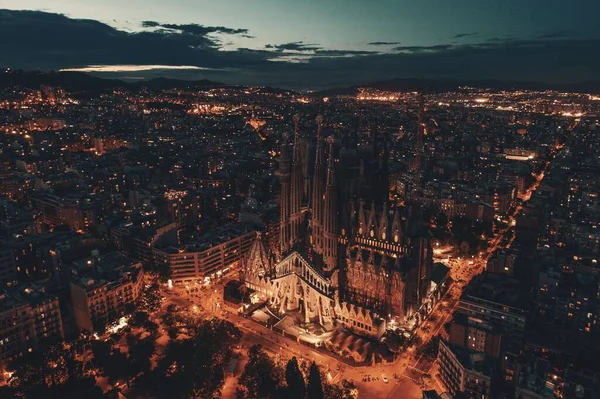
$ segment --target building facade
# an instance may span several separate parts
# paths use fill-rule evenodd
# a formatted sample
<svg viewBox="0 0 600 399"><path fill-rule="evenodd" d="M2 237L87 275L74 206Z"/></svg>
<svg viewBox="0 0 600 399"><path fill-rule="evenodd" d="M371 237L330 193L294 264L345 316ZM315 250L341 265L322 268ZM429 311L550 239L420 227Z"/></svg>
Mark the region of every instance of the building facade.
<svg viewBox="0 0 600 399"><path fill-rule="evenodd" d="M62 320L59 303L57 296L46 293L42 287L31 286L17 287L9 290L0 291L0 365L12 358L34 350L45 340L51 338L64 339Z"/></svg>
<svg viewBox="0 0 600 399"><path fill-rule="evenodd" d="M141 264L130 260L117 252L109 253L101 257L94 250L92 256L74 262L73 269L73 278L70 284L70 290L73 310L77 327L83 331L94 332L102 329L112 322L132 312L143 287L144 275Z"/></svg>
<svg viewBox="0 0 600 399"><path fill-rule="evenodd" d="M462 392L468 399L488 399L494 397L493 393L493 388L495 384L496 360L488 356L484 353L472 351L441 340L440 341L437 361L439 368L439 374L441 382L452 395Z"/></svg>
<svg viewBox="0 0 600 399"><path fill-rule="evenodd" d="M281 187L279 246L265 249L261 239L257 239L245 264L243 279L249 287L261 293L273 310L281 314L295 309L301 312L306 322L314 322L326 326L343 325L365 335L380 335L386 327L412 329L432 307L427 297L431 286L432 254L430 238L418 213L388 206L389 188L387 166L389 154L386 139L380 140L374 132L369 144L358 145L357 134L347 134L340 138L322 136L322 119L318 118L318 132L313 141L302 137L296 127L293 149L284 142L279 161L279 172ZM315 164L303 165L313 158Z"/></svg>
<svg viewBox="0 0 600 399"><path fill-rule="evenodd" d="M176 246L170 245L163 246L159 245L152 248L155 263L159 269L170 269L170 279L176 283L203 283L221 275L239 264L249 252L255 240L256 232L247 225L233 225L215 229L189 244Z"/></svg>

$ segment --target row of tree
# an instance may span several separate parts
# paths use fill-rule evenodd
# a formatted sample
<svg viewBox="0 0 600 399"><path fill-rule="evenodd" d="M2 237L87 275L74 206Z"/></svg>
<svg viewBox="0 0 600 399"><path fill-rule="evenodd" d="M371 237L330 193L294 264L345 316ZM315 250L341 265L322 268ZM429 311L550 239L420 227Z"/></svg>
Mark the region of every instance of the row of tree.
<svg viewBox="0 0 600 399"><path fill-rule="evenodd" d="M330 384L313 361L308 367L306 363L300 365L295 357L290 359L285 368L278 365L265 353L258 344L249 349L248 354L249 359L238 382L237 399L275 399L279 398L294 399L352 399L357 397L357 391L352 383L346 380L338 384Z"/></svg>
<svg viewBox="0 0 600 399"><path fill-rule="evenodd" d="M131 396L149 396L157 398L220 398L225 379L225 373L234 355L232 350L240 341L242 334L240 330L228 321L220 319L204 320L186 324L187 334L180 335L175 331L182 322L174 308L164 314L163 326L169 331L170 340L160 355L156 352L159 327L144 311L135 312L130 318L129 327L105 340L89 340L83 338L70 343L57 341L14 360L7 369L12 375L8 385L0 388L0 397L40 398L45 397L100 399L112 399L118 396L118 388L104 393L96 383L99 376L105 377L110 384L127 383ZM240 398L349 399L356 391L350 383L329 384L315 364L299 363L293 357L285 367L278 365L257 345L248 351L248 361L239 380L237 394Z"/></svg>

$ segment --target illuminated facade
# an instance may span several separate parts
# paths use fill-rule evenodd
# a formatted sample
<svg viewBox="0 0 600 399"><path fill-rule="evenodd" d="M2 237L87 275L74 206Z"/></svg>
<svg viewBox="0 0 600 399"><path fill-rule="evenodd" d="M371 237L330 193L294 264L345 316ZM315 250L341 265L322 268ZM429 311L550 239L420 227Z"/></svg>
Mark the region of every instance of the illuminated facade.
<svg viewBox="0 0 600 399"><path fill-rule="evenodd" d="M46 339L57 338L64 338L63 328L58 297L45 292L42 286L26 286L0 292L0 364L12 358L34 350Z"/></svg>
<svg viewBox="0 0 600 399"><path fill-rule="evenodd" d="M170 269L170 277L173 282L186 284L203 283L220 276L237 265L248 253L255 240L255 232L250 226L242 224L235 225L226 225L216 229L199 238L198 242L190 243L186 245L156 245L152 249L155 264L161 269Z"/></svg>
<svg viewBox="0 0 600 399"><path fill-rule="evenodd" d="M389 208L387 203L389 188L387 165L389 155L386 140L379 140L375 130L368 145L358 145L358 133L350 134L338 139L331 136L325 140L322 136L322 118L318 117L317 140L312 141L300 136L297 122L293 150L284 144L281 151L280 166L281 195L280 216L280 238L278 248L265 249L261 240L257 239L248 257L243 274L246 285L262 294L272 309L280 314L298 309L303 314L305 322L313 322L328 327L343 325L365 335L379 335L386 329L399 327L409 329L415 326L430 309L428 302L432 265L432 253L429 235L424 229L419 217L413 217L403 209Z"/></svg>
<svg viewBox="0 0 600 399"><path fill-rule="evenodd" d="M73 276L70 286L71 300L76 324L79 330L91 332L100 330L108 324L127 314L131 313L143 287L144 275L141 264L130 260L117 252L109 253L100 257L97 251L93 251L92 256L73 263L72 272Z"/></svg>

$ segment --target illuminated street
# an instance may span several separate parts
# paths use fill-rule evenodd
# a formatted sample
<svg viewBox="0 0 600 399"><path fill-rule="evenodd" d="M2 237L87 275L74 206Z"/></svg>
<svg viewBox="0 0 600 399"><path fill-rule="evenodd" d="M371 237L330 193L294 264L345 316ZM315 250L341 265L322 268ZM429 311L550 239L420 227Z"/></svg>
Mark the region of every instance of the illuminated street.
<svg viewBox="0 0 600 399"><path fill-rule="evenodd" d="M540 2L424 1L265 2L251 1L73 1L3 0L0 9L0 382L0 398L31 399L374 399L596 399L600 390L600 108L598 1Z"/></svg>

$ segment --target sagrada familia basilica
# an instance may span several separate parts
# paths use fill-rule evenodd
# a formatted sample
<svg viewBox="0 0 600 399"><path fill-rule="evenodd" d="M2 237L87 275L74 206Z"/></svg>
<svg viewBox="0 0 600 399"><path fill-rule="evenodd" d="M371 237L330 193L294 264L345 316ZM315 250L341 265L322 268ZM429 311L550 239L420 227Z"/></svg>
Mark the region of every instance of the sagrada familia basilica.
<svg viewBox="0 0 600 399"><path fill-rule="evenodd" d="M281 187L279 248L267 248L259 237L252 248L243 268L242 278L247 287L254 290L266 300L270 310L280 315L292 312L300 314L305 323L316 323L327 329L344 326L361 335L381 336L386 329L408 329L419 323L428 310L428 299L433 260L429 233L420 216L406 207L389 207L388 142L387 137L378 137L376 128L372 131L369 142L360 144L358 134L353 132L341 137L323 137L323 117L317 117L317 134L310 138L300 134L298 118L294 116L295 128L292 147L288 143L290 137L284 137L279 160L279 175Z"/></svg>

